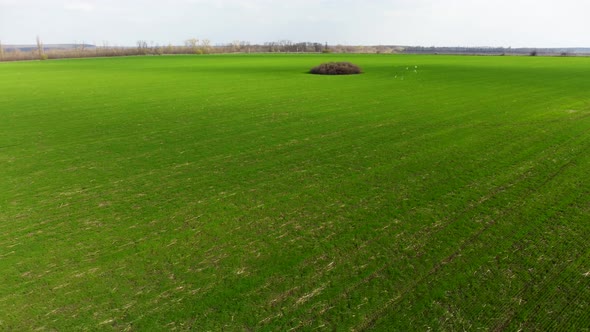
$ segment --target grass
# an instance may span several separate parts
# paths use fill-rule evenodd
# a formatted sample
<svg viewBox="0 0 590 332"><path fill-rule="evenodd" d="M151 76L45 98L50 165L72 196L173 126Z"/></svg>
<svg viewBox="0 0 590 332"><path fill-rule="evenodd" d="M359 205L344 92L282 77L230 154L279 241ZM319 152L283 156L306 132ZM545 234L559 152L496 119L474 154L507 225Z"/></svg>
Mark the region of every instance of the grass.
<svg viewBox="0 0 590 332"><path fill-rule="evenodd" d="M12 63L0 63L0 330L350 330L587 330L590 325L590 113L590 58L324 55L240 55L141 57ZM363 67L364 75L331 77L306 74L310 67L326 61L351 61Z"/></svg>

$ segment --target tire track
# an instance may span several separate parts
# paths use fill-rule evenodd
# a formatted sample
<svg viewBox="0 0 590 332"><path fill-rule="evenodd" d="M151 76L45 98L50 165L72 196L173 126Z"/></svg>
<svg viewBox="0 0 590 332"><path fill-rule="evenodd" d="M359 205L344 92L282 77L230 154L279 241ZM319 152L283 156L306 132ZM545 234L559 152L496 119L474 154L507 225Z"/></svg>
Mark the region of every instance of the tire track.
<svg viewBox="0 0 590 332"><path fill-rule="evenodd" d="M365 331L374 326L376 322L380 319L391 306L396 303L408 293L429 278L434 275L445 265L451 262L465 249L478 240L483 233L498 223L496 218L490 221L481 229L464 241L461 246L450 255L438 263L426 274L404 289L396 296L387 301L377 312L370 316L362 323L356 326L353 330L358 331ZM560 167L539 185L528 189L529 196L532 192L537 191L546 185L574 163L577 157L589 150L588 148L582 149L576 154L566 163ZM502 211L502 216L511 213L519 206L513 204L513 207Z"/></svg>

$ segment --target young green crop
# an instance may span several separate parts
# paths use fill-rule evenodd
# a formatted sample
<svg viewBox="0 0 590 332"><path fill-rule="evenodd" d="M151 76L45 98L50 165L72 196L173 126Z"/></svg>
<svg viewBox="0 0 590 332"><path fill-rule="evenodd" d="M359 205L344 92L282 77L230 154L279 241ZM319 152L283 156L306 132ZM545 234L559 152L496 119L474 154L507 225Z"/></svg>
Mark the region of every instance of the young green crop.
<svg viewBox="0 0 590 332"><path fill-rule="evenodd" d="M590 58L345 55L239 55L140 57L11 63L0 64L0 330L332 330L578 330L590 325L590 247L586 238L590 228ZM363 76L317 76L306 73L315 64L348 60L363 68Z"/></svg>

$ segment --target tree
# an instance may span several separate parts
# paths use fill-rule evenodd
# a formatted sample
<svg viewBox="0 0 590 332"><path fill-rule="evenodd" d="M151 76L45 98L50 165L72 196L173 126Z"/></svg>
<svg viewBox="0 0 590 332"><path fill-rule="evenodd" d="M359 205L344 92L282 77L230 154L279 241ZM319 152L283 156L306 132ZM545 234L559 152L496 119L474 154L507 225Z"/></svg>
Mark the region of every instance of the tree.
<svg viewBox="0 0 590 332"><path fill-rule="evenodd" d="M147 41L143 40L139 40L137 43L137 48L138 54L140 54L147 55L148 51L148 45Z"/></svg>
<svg viewBox="0 0 590 332"><path fill-rule="evenodd" d="M292 41L288 40L279 40L277 43L279 47L279 51L288 52L290 52L292 49L292 45L293 45Z"/></svg>
<svg viewBox="0 0 590 332"><path fill-rule="evenodd" d="M203 53L209 53L211 50L211 41L208 39L205 39L201 40L201 45Z"/></svg>
<svg viewBox="0 0 590 332"><path fill-rule="evenodd" d="M47 57L44 53L44 49L43 44L39 36L37 36L36 39L38 55L40 60L44 60L48 58Z"/></svg>
<svg viewBox="0 0 590 332"><path fill-rule="evenodd" d="M240 40L234 40L231 44L231 51L234 52L239 52L241 50L241 46L242 44Z"/></svg>
<svg viewBox="0 0 590 332"><path fill-rule="evenodd" d="M74 48L77 52L78 53L78 57L82 57L85 51L85 42L83 41L80 43L79 44L76 40L74 43Z"/></svg>
<svg viewBox="0 0 590 332"><path fill-rule="evenodd" d="M1 40L0 43L0 61L3 61L4 55L4 51L3 46Z"/></svg>
<svg viewBox="0 0 590 332"><path fill-rule="evenodd" d="M153 48L153 50L154 54L159 55L165 54L164 53L164 47L162 47L158 44L156 44Z"/></svg>
<svg viewBox="0 0 590 332"><path fill-rule="evenodd" d="M199 39L193 38L189 39L188 38L185 42L185 46L190 49L192 53L196 53L197 52L197 48L199 41Z"/></svg>

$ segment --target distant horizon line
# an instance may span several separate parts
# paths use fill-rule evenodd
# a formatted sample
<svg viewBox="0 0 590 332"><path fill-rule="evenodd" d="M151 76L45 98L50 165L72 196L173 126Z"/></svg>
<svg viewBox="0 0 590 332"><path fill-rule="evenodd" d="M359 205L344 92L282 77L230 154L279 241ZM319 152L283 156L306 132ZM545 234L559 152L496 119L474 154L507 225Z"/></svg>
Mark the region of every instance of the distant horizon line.
<svg viewBox="0 0 590 332"><path fill-rule="evenodd" d="M436 48L464 48L468 49L473 48L498 49L590 49L590 46L566 46L562 47L558 46L493 46L485 45L471 46L451 45L439 46L431 45L409 44L359 44L337 43L330 44L328 41L327 46L344 46L377 47L413 47ZM68 46L103 47L130 48L138 47L135 45L126 45L114 43L107 43L101 44L82 42L80 43L74 42L68 43L43 43L44 47ZM255 46L264 46L269 43L277 43L281 41L287 41L292 43L292 45L307 43L318 43L323 45L327 42L307 41L294 42L289 40L279 40L260 43L252 43L245 41L239 41L249 43L246 45ZM37 44L33 43L27 44L4 44L0 38L0 45L5 48L14 47L37 47ZM149 41L149 45L152 47L163 46L183 46L183 44L165 43L157 43ZM210 45L213 47L220 46L218 47L232 45L232 41L225 43L217 43ZM138 40L138 42L147 42L144 40Z"/></svg>

